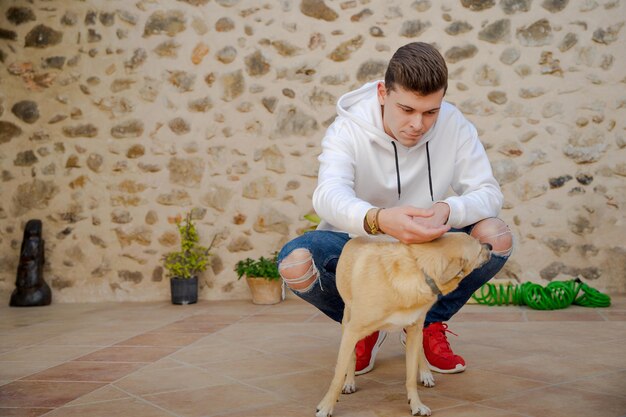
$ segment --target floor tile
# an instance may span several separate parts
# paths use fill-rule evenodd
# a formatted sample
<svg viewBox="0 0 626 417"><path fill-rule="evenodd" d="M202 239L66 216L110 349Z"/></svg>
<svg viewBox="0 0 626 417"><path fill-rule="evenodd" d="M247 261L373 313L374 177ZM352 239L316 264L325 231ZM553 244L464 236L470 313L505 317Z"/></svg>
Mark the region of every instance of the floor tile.
<svg viewBox="0 0 626 417"><path fill-rule="evenodd" d="M4 407L59 407L104 385L100 383L79 382L52 382L30 381L16 381L0 387L0 404Z"/></svg>
<svg viewBox="0 0 626 417"><path fill-rule="evenodd" d="M232 380L224 376L198 368L189 366L185 366L174 369L143 369L136 372L115 382L114 386L134 395L144 395L165 392L198 388L232 383Z"/></svg>
<svg viewBox="0 0 626 417"><path fill-rule="evenodd" d="M143 346L139 347L135 346L115 346L111 347L107 347L78 358L74 361L94 361L117 362L153 362L166 356L178 350L178 348L166 347Z"/></svg>
<svg viewBox="0 0 626 417"><path fill-rule="evenodd" d="M176 335L172 335L172 333L160 332L147 332L116 343L116 346L146 346L169 347L180 347L189 345L205 336L205 333L176 333Z"/></svg>
<svg viewBox="0 0 626 417"><path fill-rule="evenodd" d="M622 370L596 376L579 379L569 383L562 384L561 386L565 388L574 388L586 391L590 391L605 394L626 397L626 370Z"/></svg>
<svg viewBox="0 0 626 417"><path fill-rule="evenodd" d="M107 401L117 400L131 398L131 397L128 393L124 392L113 385L107 384L66 404L68 406L77 405L81 405L93 403L99 403Z"/></svg>
<svg viewBox="0 0 626 417"><path fill-rule="evenodd" d="M143 396L144 399L176 414L185 417L193 417L208 416L220 413L254 408L279 402L277 397L270 393L244 385L230 384L191 390L186 390L174 392Z"/></svg>
<svg viewBox="0 0 626 417"><path fill-rule="evenodd" d="M314 369L315 367L304 362L292 359L281 355L264 354L251 359L242 359L234 361L221 361L200 365L198 366L212 374L227 376L235 379L244 381L249 379L260 378L310 370Z"/></svg>
<svg viewBox="0 0 626 417"><path fill-rule="evenodd" d="M7 408L0 406L0 417L36 417L41 416L53 410L52 408L31 408L25 407Z"/></svg>
<svg viewBox="0 0 626 417"><path fill-rule="evenodd" d="M121 416L144 417L170 417L173 415L143 400L135 398L126 399L82 405L62 407L46 415L46 417L102 417Z"/></svg>
<svg viewBox="0 0 626 417"><path fill-rule="evenodd" d="M95 350L95 347L85 346L58 346L37 345L33 346L23 347L4 354L0 356L0 362L11 361L11 362L20 361L28 362L33 361L67 361L84 355Z"/></svg>
<svg viewBox="0 0 626 417"><path fill-rule="evenodd" d="M196 365L210 363L241 360L262 356L263 352L227 342L221 342L217 344L202 346L197 346L193 345L182 349L171 355L170 358L184 363Z"/></svg>
<svg viewBox="0 0 626 417"><path fill-rule="evenodd" d="M482 402L481 404L525 414L534 417L560 417L583 416L606 417L623 417L626 413L626 398L588 392L569 388L549 387L522 393Z"/></svg>
<svg viewBox="0 0 626 417"><path fill-rule="evenodd" d="M92 362L78 362L75 361L62 364L35 374L29 376L23 379L27 381L68 381L113 382L141 368L145 364L141 363Z"/></svg>
<svg viewBox="0 0 626 417"><path fill-rule="evenodd" d="M0 362L0 379L5 380L16 380L31 375L61 364L63 362L57 361L52 362L40 361L33 361L31 362Z"/></svg>

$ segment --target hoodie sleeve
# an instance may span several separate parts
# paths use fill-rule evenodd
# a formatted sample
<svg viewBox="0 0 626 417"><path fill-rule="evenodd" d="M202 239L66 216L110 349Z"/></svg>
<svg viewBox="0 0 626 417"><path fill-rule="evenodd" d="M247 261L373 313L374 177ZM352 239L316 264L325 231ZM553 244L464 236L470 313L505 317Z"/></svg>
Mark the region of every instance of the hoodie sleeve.
<svg viewBox="0 0 626 417"><path fill-rule="evenodd" d="M341 134L340 129L334 128L329 130L322 142L322 152L319 158L320 166L318 176L318 184L314 192L312 200L314 209L321 218L336 229L348 232L353 235L366 235L363 225L363 220L367 211L373 207L370 203L356 197L355 190L355 143L350 134Z"/></svg>
<svg viewBox="0 0 626 417"><path fill-rule="evenodd" d="M461 228L473 224L483 219L497 216L502 206L503 196L498 183L493 175L490 163L484 148L478 137L477 132L473 125L467 121L460 127L459 136L460 144L457 155L451 187L457 195L449 197L444 200L450 207L450 215L447 223L452 227Z"/></svg>

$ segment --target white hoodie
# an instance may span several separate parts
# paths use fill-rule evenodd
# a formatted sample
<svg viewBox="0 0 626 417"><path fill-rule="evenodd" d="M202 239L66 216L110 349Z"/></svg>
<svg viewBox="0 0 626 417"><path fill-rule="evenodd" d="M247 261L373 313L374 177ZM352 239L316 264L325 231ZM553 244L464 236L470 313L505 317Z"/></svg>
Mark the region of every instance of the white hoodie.
<svg viewBox="0 0 626 417"><path fill-rule="evenodd" d="M317 230L331 230L347 232L352 235L366 235L363 224L366 212L373 207L389 207L409 205L421 208L430 208L438 200L448 204L450 208L448 223L451 227L461 228L486 218L497 216L502 205L503 197L475 128L456 107L444 101L441 106L437 120L416 146L405 147L384 132L381 109L377 97L377 81L366 84L357 90L345 94L337 102L337 117L328 129L322 143L318 183L313 195L313 207L322 220ZM427 150L430 156L430 177L432 181L433 200L430 195ZM398 172L392 141L396 144ZM400 191L398 187L398 173L400 178Z"/></svg>

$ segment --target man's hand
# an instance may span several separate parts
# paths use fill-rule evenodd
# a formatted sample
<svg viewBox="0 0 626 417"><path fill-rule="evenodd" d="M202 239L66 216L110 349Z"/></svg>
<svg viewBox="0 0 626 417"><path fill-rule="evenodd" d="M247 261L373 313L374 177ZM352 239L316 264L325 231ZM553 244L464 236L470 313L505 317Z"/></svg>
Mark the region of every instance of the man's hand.
<svg viewBox="0 0 626 417"><path fill-rule="evenodd" d="M410 206L403 206L383 209L379 214L378 225L383 232L395 238L404 243L422 243L431 241L439 237L445 233L451 228L445 224L449 213L449 207L444 203L436 203L432 209L421 209Z"/></svg>

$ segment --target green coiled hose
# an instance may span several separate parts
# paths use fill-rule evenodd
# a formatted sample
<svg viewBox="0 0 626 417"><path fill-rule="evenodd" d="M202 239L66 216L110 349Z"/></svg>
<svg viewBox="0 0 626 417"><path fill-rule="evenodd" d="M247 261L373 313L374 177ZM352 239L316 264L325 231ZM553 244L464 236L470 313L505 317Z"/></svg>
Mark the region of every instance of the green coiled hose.
<svg viewBox="0 0 626 417"><path fill-rule="evenodd" d="M498 305L526 305L531 308L539 310L550 310L563 309L573 304L588 307L609 307L611 303L610 296L599 291L582 282L579 278L566 281L552 281L544 287L538 284L528 282L518 285L509 283L496 285L489 283L485 284L471 296L477 303L491 306Z"/></svg>

